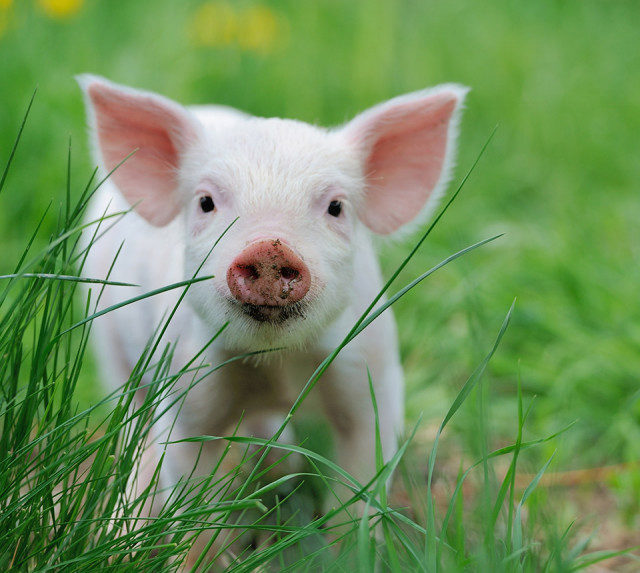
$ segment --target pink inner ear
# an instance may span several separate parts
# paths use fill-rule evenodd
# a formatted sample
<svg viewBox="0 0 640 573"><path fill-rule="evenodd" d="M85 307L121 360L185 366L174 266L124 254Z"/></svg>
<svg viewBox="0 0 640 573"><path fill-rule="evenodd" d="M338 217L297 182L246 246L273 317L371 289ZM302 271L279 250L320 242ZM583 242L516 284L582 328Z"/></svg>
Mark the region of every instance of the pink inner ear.
<svg viewBox="0 0 640 573"><path fill-rule="evenodd" d="M362 219L375 233L388 234L414 219L425 206L441 178L446 161L449 125L458 100L455 93L446 92L411 101L385 107L363 127L366 134L360 134L370 147L365 166L367 185L366 204Z"/></svg>
<svg viewBox="0 0 640 573"><path fill-rule="evenodd" d="M93 84L87 89L95 110L97 136L105 168L111 171L130 154L135 151L112 175L112 179L130 204L135 205L138 213L154 225L161 226L172 220L180 209L176 191L176 173L180 157L172 138L185 136L186 122L172 109L150 96L129 94L102 84Z"/></svg>

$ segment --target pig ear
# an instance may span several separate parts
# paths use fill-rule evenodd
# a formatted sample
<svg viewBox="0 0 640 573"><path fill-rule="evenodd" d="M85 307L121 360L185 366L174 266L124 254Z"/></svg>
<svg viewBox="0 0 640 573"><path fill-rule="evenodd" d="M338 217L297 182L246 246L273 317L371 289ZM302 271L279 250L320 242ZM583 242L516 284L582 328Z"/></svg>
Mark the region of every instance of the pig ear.
<svg viewBox="0 0 640 573"><path fill-rule="evenodd" d="M376 233L389 234L415 219L419 214L434 208L447 180L454 156L459 112L468 89L457 85L445 85L398 97L367 110L348 123L343 130L349 144L355 147L362 160L366 185L363 210L360 217L367 226Z"/></svg>
<svg viewBox="0 0 640 573"><path fill-rule="evenodd" d="M180 200L177 189L177 171L186 148L196 140L198 131L196 122L185 108L170 100L157 95L117 85L95 76L83 75L77 78L85 95L87 110L98 162L107 173L127 158L114 172L111 179L138 213L154 226L162 226L170 222L177 214L180 208Z"/></svg>

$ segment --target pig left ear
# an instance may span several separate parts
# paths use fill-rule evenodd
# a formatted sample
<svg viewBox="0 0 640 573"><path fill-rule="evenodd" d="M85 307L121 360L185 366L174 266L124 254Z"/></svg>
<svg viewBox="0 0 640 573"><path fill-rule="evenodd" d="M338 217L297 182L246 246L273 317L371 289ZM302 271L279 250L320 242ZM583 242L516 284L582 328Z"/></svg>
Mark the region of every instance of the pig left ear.
<svg viewBox="0 0 640 573"><path fill-rule="evenodd" d="M419 214L434 208L447 180L454 159L458 118L463 101L468 89L457 85L449 84L398 97L367 110L354 119L343 128L343 134L361 157L366 186L363 210L360 217L371 230L380 234L390 234L416 218Z"/></svg>

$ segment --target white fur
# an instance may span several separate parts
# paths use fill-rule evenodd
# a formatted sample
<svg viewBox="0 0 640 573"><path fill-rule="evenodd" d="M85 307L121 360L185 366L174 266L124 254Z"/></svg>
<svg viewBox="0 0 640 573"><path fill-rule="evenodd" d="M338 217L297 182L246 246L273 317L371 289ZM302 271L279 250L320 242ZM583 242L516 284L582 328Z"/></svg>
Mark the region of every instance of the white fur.
<svg viewBox="0 0 640 573"><path fill-rule="evenodd" d="M327 130L290 120L254 118L228 108L204 106L183 110L199 139L183 153L178 174L181 214L164 227L153 227L133 211L117 223L93 247L84 272L91 277L104 277L121 242L125 242L110 279L136 283L140 288L107 287L100 307L192 276L222 232L237 219L203 265L199 275L215 275L212 280L194 284L167 331L166 339L177 343L173 367L186 363L226 321L230 323L223 336L208 349L205 361L215 365L240 352L285 346L289 350L226 366L189 391L170 438L175 439L197 435L226 435L242 416L255 422L248 432L269 433L286 414L315 367L339 343L380 289L382 283L370 232L357 217L366 193L362 152L344 135L367 121L367 111L344 129ZM385 461L395 453L397 436L403 430L403 379L393 316L386 312L340 353L300 411L323 411L334 430L339 464L365 483L375 472L374 420L367 377L370 368L380 413L380 427ZM311 270L311 284L304 318L291 318L281 326L255 322L234 304L225 278L229 265L249 242L262 238L279 238L293 248ZM123 384L156 326L180 294L172 291L109 314L95 322L94 332L103 373L114 387ZM199 447L187 445L170 446L161 478L169 485L191 471ZM130 208L118 189L106 182L92 202L88 218L93 221L107 213ZM452 161L458 113L451 121L441 181L447 178ZM215 466L220 447L209 444L200 460L198 472L205 475ZM145 92L119 87L100 78L84 76L81 87L99 84L136 96ZM213 192L217 211L206 214L199 211L198 192ZM91 98L86 98L96 160L102 162ZM338 220L325 213L330 200L341 199L345 209ZM436 92L449 91L461 102L465 91L458 86L441 86ZM423 210L430 211L441 193L442 185L437 186ZM162 420L159 434L168 431L172 421L171 412ZM429 97L432 92L418 92L401 100ZM174 109L177 103L145 93ZM394 101L381 105L393 108Z"/></svg>

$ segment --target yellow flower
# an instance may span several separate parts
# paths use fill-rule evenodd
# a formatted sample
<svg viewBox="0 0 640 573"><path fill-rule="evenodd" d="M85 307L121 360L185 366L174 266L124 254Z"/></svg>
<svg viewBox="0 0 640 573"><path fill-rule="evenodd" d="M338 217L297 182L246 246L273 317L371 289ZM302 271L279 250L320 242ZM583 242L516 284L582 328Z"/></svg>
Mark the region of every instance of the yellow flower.
<svg viewBox="0 0 640 573"><path fill-rule="evenodd" d="M270 53L277 47L287 42L289 29L284 20L277 17L275 13L265 6L256 5L245 10L242 15L242 19L243 25L238 34L238 42L241 47L245 49L261 53Z"/></svg>
<svg viewBox="0 0 640 573"><path fill-rule="evenodd" d="M81 8L85 0L39 0L39 4L44 11L51 17L56 18L66 18L75 15Z"/></svg>
<svg viewBox="0 0 640 573"><path fill-rule="evenodd" d="M3 36L9 25L9 21L11 16L10 9L12 4L12 0L0 0L0 38Z"/></svg>
<svg viewBox="0 0 640 573"><path fill-rule="evenodd" d="M218 0L202 4L194 13L191 21L190 30L194 43L199 46L214 47L237 46L244 50L265 54L272 52L277 47L285 43L288 38L289 29L286 21L266 6L256 4L241 8L237 8L230 2Z"/></svg>
<svg viewBox="0 0 640 573"><path fill-rule="evenodd" d="M235 40L237 23L237 15L230 3L224 2L210 2L200 6L196 11L192 18L191 29L193 39L196 44L202 46L214 47L227 46L233 44Z"/></svg>
<svg viewBox="0 0 640 573"><path fill-rule="evenodd" d="M265 53L271 51L277 38L278 27L276 18L272 12L267 8L263 6L254 6L247 9L243 14L242 21L243 25L238 34L238 42L241 47L248 50Z"/></svg>

